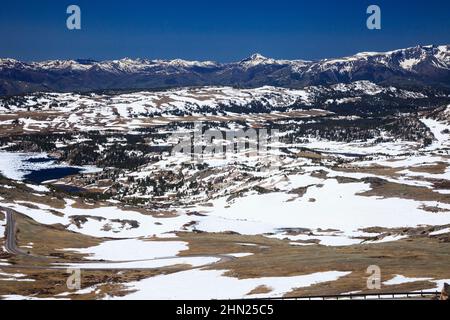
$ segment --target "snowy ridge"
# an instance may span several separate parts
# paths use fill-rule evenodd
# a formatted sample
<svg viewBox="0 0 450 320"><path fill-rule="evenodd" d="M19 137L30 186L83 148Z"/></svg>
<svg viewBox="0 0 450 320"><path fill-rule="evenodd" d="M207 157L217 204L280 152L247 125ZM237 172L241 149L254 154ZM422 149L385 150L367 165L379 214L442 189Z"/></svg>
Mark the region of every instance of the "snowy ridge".
<svg viewBox="0 0 450 320"><path fill-rule="evenodd" d="M55 109L55 104L61 106L60 111L74 111L83 105L84 109L93 108L92 112L109 112L113 115L113 110L120 117L129 117L139 114L149 115L179 113L184 112L191 114L199 111L203 107L217 110L226 106L234 105L239 106L248 106L252 103L259 102L263 105L273 108L287 107L299 101L310 105L312 94L304 90L294 90L272 87L265 87L254 89L237 89L229 87L206 87L204 88L191 88L152 92L145 91L133 93L110 95L93 94L89 95L52 93L46 93L24 96L22 100L6 105L0 105L0 111L6 113L25 109L49 111Z"/></svg>
<svg viewBox="0 0 450 320"><path fill-rule="evenodd" d="M296 60L281 60L265 57L260 54L254 54L247 58L237 62L221 63L211 61L163 60L136 59L128 58L107 61L79 60L60 60L28 63L10 59L0 59L0 94L14 94L41 91L88 91L106 89L140 89L195 86L237 86L252 88L269 85L290 88L302 88L306 86L338 84L364 80L386 85L437 85L441 87L450 87L450 50L448 44L438 46L419 46L381 53L371 52L363 52L347 57L314 61Z"/></svg>
<svg viewBox="0 0 450 320"><path fill-rule="evenodd" d="M14 113L21 110L40 111L57 111L71 112L80 111L84 113L100 114L113 117L130 118L136 116L171 115L182 115L227 113L228 109L234 107L242 107L241 112L250 111L257 105L262 108L266 108L264 112L285 108L292 109L297 106L311 107L315 105L318 98L324 96L344 95L348 99L356 99L366 96L372 96L380 94L386 94L405 99L419 99L428 98L424 94L390 87L383 87L367 81L360 81L349 84L339 84L328 87L318 86L297 90L266 86L254 89L240 89L228 87L216 87L188 88L159 91L145 91L121 94L89 94L43 93L28 95L11 100L0 100L0 113ZM337 104L349 101L345 99L336 100Z"/></svg>
<svg viewBox="0 0 450 320"><path fill-rule="evenodd" d="M318 68L323 71L328 70L338 71L342 73L346 72L355 71L355 69L361 62L371 62L375 65L379 65L388 67L394 70L412 71L416 71L416 67L430 59L436 68L449 69L450 67L450 46L445 45L443 46L418 46L410 48L384 52L364 52L351 56L343 58L329 60L327 59L317 62L310 67L310 69Z"/></svg>

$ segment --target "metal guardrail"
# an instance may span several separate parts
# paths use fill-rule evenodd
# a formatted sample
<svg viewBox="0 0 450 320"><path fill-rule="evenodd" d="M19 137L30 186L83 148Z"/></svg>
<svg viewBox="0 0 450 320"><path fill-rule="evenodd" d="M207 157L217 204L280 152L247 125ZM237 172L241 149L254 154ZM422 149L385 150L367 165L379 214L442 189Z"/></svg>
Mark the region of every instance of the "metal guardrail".
<svg viewBox="0 0 450 320"><path fill-rule="evenodd" d="M267 298L262 300L345 300L353 300L380 299L378 300L387 299L412 298L440 297L441 292L435 291L418 291L416 292L390 292L359 294L351 294L333 295L311 296L285 297Z"/></svg>

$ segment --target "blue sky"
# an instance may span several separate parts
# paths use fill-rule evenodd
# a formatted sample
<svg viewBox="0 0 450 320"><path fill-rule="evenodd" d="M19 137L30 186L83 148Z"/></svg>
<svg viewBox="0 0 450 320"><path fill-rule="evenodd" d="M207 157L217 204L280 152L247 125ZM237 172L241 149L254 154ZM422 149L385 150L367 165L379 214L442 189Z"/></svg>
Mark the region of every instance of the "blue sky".
<svg viewBox="0 0 450 320"><path fill-rule="evenodd" d="M28 60L91 58L99 60L129 57L176 59L214 60L223 62L239 60L256 52L275 58L301 59L315 59L348 55L363 51L382 51L422 44L450 44L450 0L411 1L401 0L338 0L292 1L282 0L272 1L236 0L148 1L129 0L125 1L81 0L62 1L58 0L3 0L0 9L0 56ZM82 12L82 31L69 31L66 27L66 7L71 4L80 5ZM382 10L382 30L367 30L366 25L366 10L369 4L378 4Z"/></svg>

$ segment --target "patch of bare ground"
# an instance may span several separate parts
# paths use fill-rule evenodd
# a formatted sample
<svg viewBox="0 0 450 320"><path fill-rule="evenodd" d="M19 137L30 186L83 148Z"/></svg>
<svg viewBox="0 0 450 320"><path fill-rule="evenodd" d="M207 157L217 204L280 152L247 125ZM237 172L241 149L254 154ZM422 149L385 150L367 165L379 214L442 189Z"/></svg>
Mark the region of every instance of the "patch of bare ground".
<svg viewBox="0 0 450 320"><path fill-rule="evenodd" d="M319 161L324 159L328 159L329 157L323 155L317 152L306 150L304 151L298 152L295 156L298 158L304 158L313 160L317 160Z"/></svg>
<svg viewBox="0 0 450 320"><path fill-rule="evenodd" d="M411 167L408 168L410 171L420 173L439 174L444 174L446 171L448 167L448 163L442 162L436 162L438 163L428 165L424 165Z"/></svg>
<svg viewBox="0 0 450 320"><path fill-rule="evenodd" d="M4 125L0 125L0 137L6 137L19 136L24 134L23 128L20 126L6 125L2 124Z"/></svg>
<svg viewBox="0 0 450 320"><path fill-rule="evenodd" d="M360 182L360 180L358 179L353 178L349 177L336 176L335 178L336 180L339 184L354 183Z"/></svg>
<svg viewBox="0 0 450 320"><path fill-rule="evenodd" d="M349 166L333 167L333 170L338 171L350 173L362 173L375 175L380 176L395 177L400 175L400 171L404 170L406 168L395 168L387 166L372 165L372 166L363 167L359 166Z"/></svg>
<svg viewBox="0 0 450 320"><path fill-rule="evenodd" d="M311 173L311 177L317 178L320 179L327 179L328 175L328 172L324 170L316 170L312 172Z"/></svg>
<svg viewBox="0 0 450 320"><path fill-rule="evenodd" d="M67 280L70 274L66 273L66 269L41 269L21 267L4 269L0 269L6 273L19 273L24 275L23 279L31 279L35 281L1 281L0 292L0 297L13 294L24 296L31 296L39 298L53 298L58 295L62 295L59 298L78 300L87 300L100 299L109 296L115 296L120 297L125 295L130 292L125 283L143 280L143 279L163 274L168 274L183 271L189 269L189 266L178 265L169 267L147 270L93 270L83 269L81 272L81 289L93 288L92 292L86 292L82 294L76 294L76 290L71 290L67 288Z"/></svg>
<svg viewBox="0 0 450 320"><path fill-rule="evenodd" d="M100 202L94 202L82 201L79 199L78 199L70 206L73 208L79 209L83 209L87 210L99 208L107 206L107 205Z"/></svg>
<svg viewBox="0 0 450 320"><path fill-rule="evenodd" d="M63 112L59 112L43 111L21 111L17 112L17 119L23 118L25 119L29 118L38 121L50 121L50 122L63 115L67 115Z"/></svg>
<svg viewBox="0 0 450 320"><path fill-rule="evenodd" d="M413 200L420 201L435 201L448 204L450 203L450 198L448 195L437 193L432 190L425 187L407 185L398 183L390 182L386 180L379 178L365 178L361 180L370 184L371 190L359 193L357 194L361 196L366 196L370 197L375 196L386 198L397 198Z"/></svg>
<svg viewBox="0 0 450 320"><path fill-rule="evenodd" d="M246 295L248 296L258 294L267 294L273 291L274 290L264 285L261 285L252 290L248 293Z"/></svg>
<svg viewBox="0 0 450 320"><path fill-rule="evenodd" d="M347 246L343 247L311 246L291 246L289 241L270 239L260 236L246 236L234 234L216 234L202 233L198 234L178 233L180 239L188 242L190 249L181 253L182 255L197 254L218 254L244 252L252 252L254 255L225 262L208 267L212 269L229 270L226 275L242 279L250 278L269 277L296 276L328 271L346 271L352 273L336 281L299 289L293 291L288 295L313 295L340 294L348 292L366 290L367 275L366 270L371 265L376 265L381 268L382 280L386 281L397 275L402 275L408 277L427 277L435 279L448 279L450 275L448 267L450 260L450 242L437 237L415 237L393 242ZM409 284L415 290L430 289L430 282ZM252 243L258 246L246 247L239 246L239 243ZM389 291L395 290L395 287L388 287Z"/></svg>
<svg viewBox="0 0 450 320"><path fill-rule="evenodd" d="M312 186L311 184L311 186L301 187L293 189L290 192L289 190L289 194L293 194L297 196L294 199L303 197L305 195L308 190L308 188Z"/></svg>
<svg viewBox="0 0 450 320"><path fill-rule="evenodd" d="M420 209L427 212L434 213L449 213L450 211L450 210L442 208L441 208L438 206L429 206L423 205L418 208Z"/></svg>
<svg viewBox="0 0 450 320"><path fill-rule="evenodd" d="M97 245L101 243L102 239L92 237L69 231L62 225L46 225L40 224L28 217L16 213L16 235L18 247L25 246L29 243L33 243L32 248L25 249L33 256L46 257L52 257L59 261L65 260L70 261L77 261L82 260L85 255L61 250L65 248L85 248Z"/></svg>
<svg viewBox="0 0 450 320"><path fill-rule="evenodd" d="M450 181L446 180L440 180L435 182L434 181L433 187L437 189L443 189L447 190L450 189Z"/></svg>
<svg viewBox="0 0 450 320"><path fill-rule="evenodd" d="M203 232L197 233L181 232L177 234L179 240L189 242L189 249L179 253L179 256L202 255L233 254L231 253L257 253L262 252L278 243L280 241L262 236L245 236L234 233L207 233ZM243 245L243 243L253 245Z"/></svg>
<svg viewBox="0 0 450 320"><path fill-rule="evenodd" d="M362 229L360 230L366 233L371 233L376 234L372 237L360 237L358 238L364 241L375 241L382 240L389 236L407 236L408 238L429 237L433 237L437 239L441 242L450 242L450 238L444 234L433 236L429 235L432 233L450 227L450 225L443 225L441 226L421 226L413 228L414 227L397 228L393 228L371 227Z"/></svg>

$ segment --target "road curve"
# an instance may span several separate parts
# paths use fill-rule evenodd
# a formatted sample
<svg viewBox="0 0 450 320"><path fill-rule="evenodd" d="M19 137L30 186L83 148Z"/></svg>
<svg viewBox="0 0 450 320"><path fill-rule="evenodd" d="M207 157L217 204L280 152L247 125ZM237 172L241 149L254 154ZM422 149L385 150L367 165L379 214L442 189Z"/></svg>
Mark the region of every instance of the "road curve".
<svg viewBox="0 0 450 320"><path fill-rule="evenodd" d="M6 217L5 238L5 249L8 253L21 256L30 256L29 254L17 247L16 242L15 234L16 230L16 225L15 216L12 210L7 208L1 207L0 206L0 210L4 212Z"/></svg>

